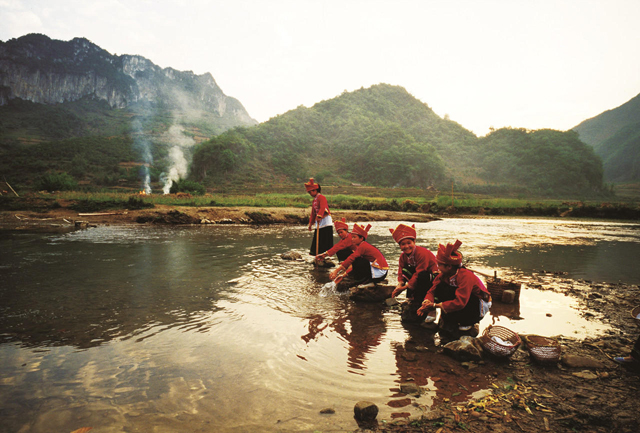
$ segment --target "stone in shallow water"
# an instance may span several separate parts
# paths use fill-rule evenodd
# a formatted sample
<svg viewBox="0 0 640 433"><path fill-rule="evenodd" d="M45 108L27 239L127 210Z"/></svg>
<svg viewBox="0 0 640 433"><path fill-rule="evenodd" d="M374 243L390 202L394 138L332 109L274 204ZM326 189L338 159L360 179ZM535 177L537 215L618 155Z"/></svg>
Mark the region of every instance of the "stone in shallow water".
<svg viewBox="0 0 640 433"><path fill-rule="evenodd" d="M374 403L367 401L359 401L354 407L354 415L357 420L362 421L372 421L376 419L378 412L378 407Z"/></svg>

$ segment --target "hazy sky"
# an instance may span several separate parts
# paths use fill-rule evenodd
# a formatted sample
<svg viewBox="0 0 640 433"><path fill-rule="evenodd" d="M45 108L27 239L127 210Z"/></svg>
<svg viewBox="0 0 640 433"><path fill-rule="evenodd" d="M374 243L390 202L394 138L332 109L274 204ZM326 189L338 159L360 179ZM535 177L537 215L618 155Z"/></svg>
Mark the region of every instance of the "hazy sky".
<svg viewBox="0 0 640 433"><path fill-rule="evenodd" d="M0 40L4 41L30 33L42 33L61 41L83 36L113 54L140 54L158 65L202 74L209 71L225 94L239 99L252 117L261 122L301 105L309 106L349 91L383 82L401 86L442 116L446 115L481 136L493 127L551 128L565 130L604 111L619 106L640 93L640 0L491 0L334 0L223 0L0 0Z"/></svg>

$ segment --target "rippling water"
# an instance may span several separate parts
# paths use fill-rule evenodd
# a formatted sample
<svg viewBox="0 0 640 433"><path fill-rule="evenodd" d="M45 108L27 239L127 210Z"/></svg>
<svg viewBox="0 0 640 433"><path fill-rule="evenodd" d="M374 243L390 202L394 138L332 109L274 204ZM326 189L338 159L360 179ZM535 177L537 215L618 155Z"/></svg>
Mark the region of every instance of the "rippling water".
<svg viewBox="0 0 640 433"><path fill-rule="evenodd" d="M451 361L435 353L433 335L401 325L397 312L374 305L355 304L331 289L326 271L316 271L308 261L283 261L279 254L293 249L306 256L311 234L303 227L209 226L172 228L107 226L60 235L0 232L0 432L66 432L90 425L96 431L213 431L217 432L355 430L352 406L359 400L372 400L381 408L379 420L417 413L437 400L460 392L463 399L487 384L480 371L472 386L442 372ZM565 277L577 284L579 279L640 284L640 274L632 263L640 252L640 225L634 224L498 218L494 219L451 219L416 225L420 244L435 251L438 243L462 239L462 249L471 269L516 279L541 270L566 272ZM518 331L579 336L606 330L606 326L584 321L573 300L560 294L524 288L520 304L505 312L495 307L480 325L498 323ZM394 265L400 252L387 231L398 223L373 223L370 239ZM410 379L430 390L411 405L398 393L399 383ZM320 415L323 408L335 408L335 415Z"/></svg>

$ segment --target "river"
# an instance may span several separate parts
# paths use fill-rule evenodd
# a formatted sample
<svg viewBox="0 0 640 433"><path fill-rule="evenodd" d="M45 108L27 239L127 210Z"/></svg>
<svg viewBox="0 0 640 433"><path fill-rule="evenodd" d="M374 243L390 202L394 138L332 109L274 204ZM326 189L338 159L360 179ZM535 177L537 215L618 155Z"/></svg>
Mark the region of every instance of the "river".
<svg viewBox="0 0 640 433"><path fill-rule="evenodd" d="M421 381L434 391L418 398L415 406L398 403L397 387L409 374L397 348L412 340L437 345L437 335L405 328L397 311L377 305L357 304L326 288L327 272L314 270L309 261L283 261L279 254L293 250L306 254L311 235L305 228L284 226L263 227L223 225L186 227L106 226L63 234L0 232L0 432L71 432L82 427L93 427L93 432L150 431L159 432L354 431L353 404L369 399L380 407L379 420L418 414L438 397L439 387L432 379L436 372L422 371ZM493 322L520 332L578 337L606 332L606 325L584 319L576 300L561 294L525 286L529 275L542 272L561 273L564 284L583 284L583 280L613 283L640 284L640 272L634 263L640 255L640 225L632 223L502 218L452 219L417 224L418 243L436 252L438 244L460 239L468 268L525 282L517 310L506 313L497 307L481 321L481 330ZM395 266L400 252L388 232L397 222L374 222L369 238ZM478 383L461 395L467 397L487 384ZM334 410L335 414L320 414L325 407ZM396 280L393 266L390 280Z"/></svg>

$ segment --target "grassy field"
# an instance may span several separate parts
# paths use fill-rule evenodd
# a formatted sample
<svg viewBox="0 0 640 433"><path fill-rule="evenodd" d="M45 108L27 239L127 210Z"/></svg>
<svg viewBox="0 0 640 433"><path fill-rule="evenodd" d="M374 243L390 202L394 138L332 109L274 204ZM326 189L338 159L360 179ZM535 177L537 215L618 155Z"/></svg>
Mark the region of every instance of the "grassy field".
<svg viewBox="0 0 640 433"><path fill-rule="evenodd" d="M328 199L330 208L350 210L384 210L441 214L557 216L570 213L574 216L635 219L640 217L638 202L608 202L550 199L498 198L467 194L443 194L433 191L393 188L386 189L355 186L347 187L335 187L327 186L322 191ZM158 205L207 207L211 206L228 207L246 206L253 207L290 207L305 208L310 206L312 199L308 194L295 187L279 188L246 190L242 193L214 192L199 196L184 194L141 194L137 191L119 191L89 192L67 191L52 193L31 193L21 199L7 195L1 197L0 209L12 210L20 207L23 200L36 199L47 202L51 206L67 206L80 212L90 212L115 208L138 209L152 207Z"/></svg>

